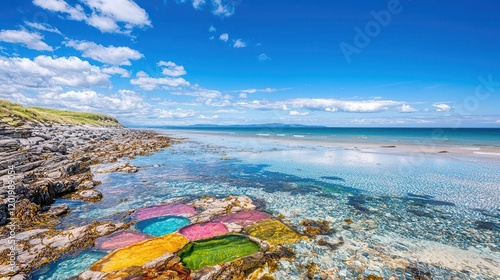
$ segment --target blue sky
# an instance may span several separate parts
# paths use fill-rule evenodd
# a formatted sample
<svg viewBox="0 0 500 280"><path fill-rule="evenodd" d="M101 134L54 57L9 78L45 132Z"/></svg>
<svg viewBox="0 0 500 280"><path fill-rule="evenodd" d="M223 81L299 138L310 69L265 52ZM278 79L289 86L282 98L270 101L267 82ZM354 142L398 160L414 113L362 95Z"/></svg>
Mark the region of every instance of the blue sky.
<svg viewBox="0 0 500 280"><path fill-rule="evenodd" d="M204 123L227 124L248 124L276 122L341 126L395 126L500 127L500 3L496 1L431 1L391 0L383 1L311 0L307 1L217 0L4 0L0 4L0 97L27 105L106 113L115 116L124 124L179 125Z"/></svg>

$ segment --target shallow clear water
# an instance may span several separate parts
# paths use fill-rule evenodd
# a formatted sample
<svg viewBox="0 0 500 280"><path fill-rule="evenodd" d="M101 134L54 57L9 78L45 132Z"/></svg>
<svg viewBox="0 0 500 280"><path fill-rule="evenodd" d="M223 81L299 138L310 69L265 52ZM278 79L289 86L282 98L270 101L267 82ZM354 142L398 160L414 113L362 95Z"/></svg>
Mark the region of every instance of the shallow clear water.
<svg viewBox="0 0 500 280"><path fill-rule="evenodd" d="M91 264L92 264L106 255L107 253L103 252L91 251L86 251L81 253L76 256L72 256L61 260L55 264L46 267L38 271L33 275L33 279L44 280L59 280L68 279L75 276L89 268Z"/></svg>
<svg viewBox="0 0 500 280"><path fill-rule="evenodd" d="M141 167L140 172L132 174L97 174L96 179L104 182L98 189L105 195L102 201L93 204L83 203L71 203L72 212L62 220L61 228L89 223L94 220L130 221L128 210L157 204L169 198L187 196L245 194L265 202L267 211L284 216L283 220L299 230L303 229L299 224L302 219L323 219L331 222L336 232L334 236L324 237L334 239L340 236L346 240L346 245L334 251L310 241L301 242L292 246L297 253L297 263L315 263L324 271L345 275L343 279L354 279L361 271L382 276L385 280L400 273L395 268L395 259L401 259L433 271L436 279L446 279L450 276L460 279L495 279L493 275L500 273L494 268L500 266L500 160L482 161L456 155L395 153L373 149L351 149L327 146L314 142L308 143L257 138L195 136L191 135L190 139L149 157L140 157L132 160L131 164ZM283 260L281 270L275 273L276 279L301 279L305 272L292 263ZM350 226L345 223L346 218L354 222ZM363 268L354 269L360 263ZM57 203L67 202L60 199Z"/></svg>
<svg viewBox="0 0 500 280"><path fill-rule="evenodd" d="M181 217L169 216L162 217L158 217L140 221L135 224L135 228L146 234L154 236L160 236L168 234L174 232L178 229L185 226L190 224L189 219Z"/></svg>

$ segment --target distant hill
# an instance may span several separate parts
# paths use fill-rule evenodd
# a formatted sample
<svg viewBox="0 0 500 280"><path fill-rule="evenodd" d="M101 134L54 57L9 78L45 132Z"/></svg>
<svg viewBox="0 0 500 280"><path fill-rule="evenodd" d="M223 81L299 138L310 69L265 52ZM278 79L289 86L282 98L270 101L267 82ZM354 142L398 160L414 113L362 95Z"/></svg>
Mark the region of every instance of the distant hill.
<svg viewBox="0 0 500 280"><path fill-rule="evenodd" d="M25 107L19 104L10 102L10 101L0 99L0 120L7 123L12 126L20 126L27 122L31 122L47 124L76 125L107 126L119 127L123 126L113 117L102 114L89 113L85 112L77 112L36 107Z"/></svg>

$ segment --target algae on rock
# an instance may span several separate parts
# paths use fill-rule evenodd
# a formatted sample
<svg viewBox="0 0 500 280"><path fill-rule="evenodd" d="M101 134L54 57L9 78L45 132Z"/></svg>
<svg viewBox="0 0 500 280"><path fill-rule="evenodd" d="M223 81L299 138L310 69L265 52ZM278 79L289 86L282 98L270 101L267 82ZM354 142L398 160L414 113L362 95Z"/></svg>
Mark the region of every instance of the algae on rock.
<svg viewBox="0 0 500 280"><path fill-rule="evenodd" d="M277 220L270 219L266 219L256 223L253 225L246 228L246 232L251 236L258 238L258 239L266 241L272 245L277 245L287 243L295 243L303 237L286 225Z"/></svg>
<svg viewBox="0 0 500 280"><path fill-rule="evenodd" d="M250 255L259 251L260 247L256 243L241 235L234 234L230 234L214 238L196 241L190 243L178 253L181 258L184 265L194 270L197 270L203 267L216 265L221 263L228 262Z"/></svg>

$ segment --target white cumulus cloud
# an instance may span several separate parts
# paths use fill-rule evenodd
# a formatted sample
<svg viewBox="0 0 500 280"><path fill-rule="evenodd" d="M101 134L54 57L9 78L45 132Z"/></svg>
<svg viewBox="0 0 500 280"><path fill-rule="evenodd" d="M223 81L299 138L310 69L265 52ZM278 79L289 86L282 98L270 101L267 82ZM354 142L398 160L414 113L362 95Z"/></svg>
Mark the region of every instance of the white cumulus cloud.
<svg viewBox="0 0 500 280"><path fill-rule="evenodd" d="M306 116L310 114L309 112L301 112L293 110L289 112L289 115L292 116Z"/></svg>
<svg viewBox="0 0 500 280"><path fill-rule="evenodd" d="M25 30L2 30L0 33L0 41L10 43L16 43L21 44L25 46L30 49L41 51L51 51L54 49L43 41L43 36L37 33L32 33Z"/></svg>
<svg viewBox="0 0 500 280"><path fill-rule="evenodd" d="M447 104L441 103L437 104L434 104L431 106L435 107L437 112L446 112L451 111L452 107Z"/></svg>
<svg viewBox="0 0 500 280"><path fill-rule="evenodd" d="M236 1L213 0L212 0L212 7L213 5L212 13L219 16L224 17L228 17L234 14L235 8L234 6L236 2Z"/></svg>
<svg viewBox="0 0 500 280"><path fill-rule="evenodd" d="M50 11L66 14L69 19L78 21L82 21L98 29L102 32L111 33L127 33L136 27L143 28L151 25L148 14L132 0L85 0L80 2L86 6L84 7L79 4L72 6L63 0L32 0L35 5Z"/></svg>
<svg viewBox="0 0 500 280"><path fill-rule="evenodd" d="M233 47L236 48L242 48L246 47L246 43L240 39L238 39L234 42Z"/></svg>
<svg viewBox="0 0 500 280"><path fill-rule="evenodd" d="M127 47L120 47L110 46L106 47L93 42L85 41L70 40L64 43L66 46L71 47L82 52L82 57L90 58L103 63L114 65L131 65L131 60L136 60L140 59L144 57L141 53L137 51Z"/></svg>
<svg viewBox="0 0 500 280"><path fill-rule="evenodd" d="M145 72L141 71L137 73L135 79L130 80L130 83L138 86L145 90L151 91L160 88L165 89L169 89L184 86L188 86L191 84L189 82L179 76L185 75L186 72L183 66L180 66L170 61L166 62L161 60L157 65L162 67L162 74L166 77L155 78L151 77Z"/></svg>
<svg viewBox="0 0 500 280"><path fill-rule="evenodd" d="M115 66L110 67L102 68L102 72L107 74L114 75L119 75L122 77L127 78L125 77L130 77L130 72L123 68Z"/></svg>
<svg viewBox="0 0 500 280"><path fill-rule="evenodd" d="M219 116L217 115L209 116L201 115L197 118L207 120L214 120L219 118Z"/></svg>
<svg viewBox="0 0 500 280"><path fill-rule="evenodd" d="M42 23L38 23L25 21L24 23L28 26L35 29L42 31L44 31L58 34L62 35L60 31L56 28L53 27L48 24Z"/></svg>
<svg viewBox="0 0 500 280"><path fill-rule="evenodd" d="M406 113L417 112L418 110L410 106L410 105L405 104L401 106L400 111L401 112Z"/></svg>
<svg viewBox="0 0 500 280"><path fill-rule="evenodd" d="M32 90L36 91L45 90L53 90L60 91L64 87L84 88L99 87L105 87L110 85L109 76L102 69L76 57L63 57L55 58L48 56L41 55L36 57L32 60L28 58L9 58L0 56L0 91L7 92L15 92L21 90Z"/></svg>
<svg viewBox="0 0 500 280"><path fill-rule="evenodd" d="M161 67L163 67L162 72L163 74L167 76L176 77L181 76L187 74L186 70L185 70L184 66L180 66L170 61L167 62L163 61L159 61L157 65Z"/></svg>
<svg viewBox="0 0 500 280"><path fill-rule="evenodd" d="M262 62L265 61L271 60L271 58L264 53L262 55L261 53L258 57L258 60Z"/></svg>
<svg viewBox="0 0 500 280"><path fill-rule="evenodd" d="M219 38L221 41L227 42L229 38L229 34L228 33L224 33L220 35Z"/></svg>

